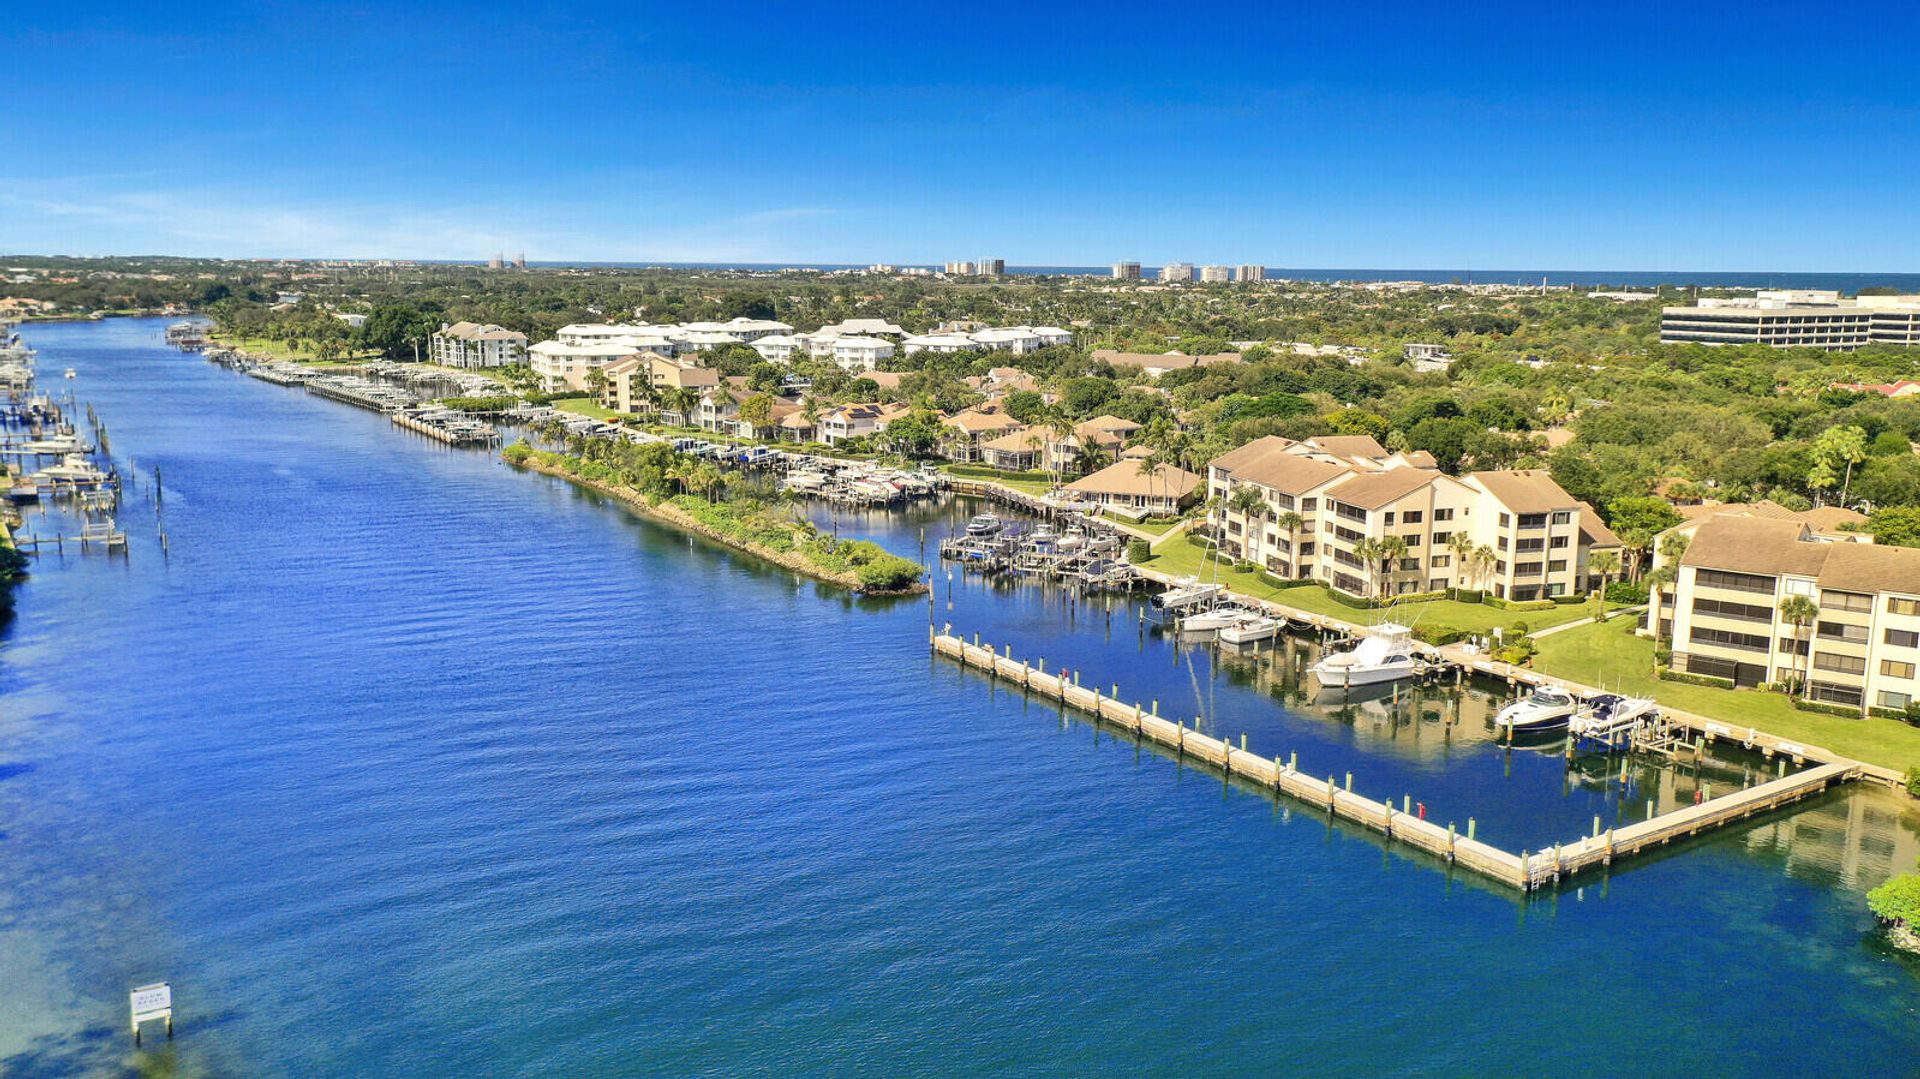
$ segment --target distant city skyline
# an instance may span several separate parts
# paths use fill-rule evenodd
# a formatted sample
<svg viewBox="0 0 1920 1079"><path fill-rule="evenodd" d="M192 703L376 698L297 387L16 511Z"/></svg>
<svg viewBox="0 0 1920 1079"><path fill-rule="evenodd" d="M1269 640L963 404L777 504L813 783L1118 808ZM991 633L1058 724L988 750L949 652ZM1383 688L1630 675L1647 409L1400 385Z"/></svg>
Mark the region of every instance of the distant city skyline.
<svg viewBox="0 0 1920 1079"><path fill-rule="evenodd" d="M540 11L482 3L450 12L411 7L314 26L280 7L112 4L29 8L13 16L15 102L3 122L11 159L0 172L0 245L16 253L484 259L523 250L530 261L944 264L958 252L992 250L1010 266L1193 262L1197 266L1630 266L1686 271L1920 271L1920 96L1907 73L1920 25L1898 7L1848 9L1861 34L1805 35L1798 12L1750 6L1670 10L1406 7L1360 21L1337 9L1202 9L1172 20L1153 7L1086 11L980 4L961 9L846 8L830 19L794 20L773 6L724 13L664 4Z"/></svg>

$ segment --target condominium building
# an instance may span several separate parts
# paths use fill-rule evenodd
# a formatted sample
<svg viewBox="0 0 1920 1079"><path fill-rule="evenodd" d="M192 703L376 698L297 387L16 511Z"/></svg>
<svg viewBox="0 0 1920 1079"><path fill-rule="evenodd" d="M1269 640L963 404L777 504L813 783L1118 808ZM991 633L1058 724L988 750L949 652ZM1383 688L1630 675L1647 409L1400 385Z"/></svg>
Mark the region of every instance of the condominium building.
<svg viewBox="0 0 1920 1079"><path fill-rule="evenodd" d="M1002 258L981 259L977 264L977 270L980 275L989 276L1003 276L1005 272L1005 263Z"/></svg>
<svg viewBox="0 0 1920 1079"><path fill-rule="evenodd" d="M974 276L980 269L976 263L969 261L953 261L945 264L944 269L947 274L959 276Z"/></svg>
<svg viewBox="0 0 1920 1079"><path fill-rule="evenodd" d="M1594 550L1619 548L1620 543L1592 511L1539 470L1486 471L1455 478L1439 470L1428 454L1392 454L1365 436L1325 437L1298 442L1270 435L1216 458L1209 466L1209 493L1219 499L1212 519L1222 551L1229 557L1254 563L1282 578L1322 580L1341 591L1360 596L1432 592L1454 587L1483 589L1499 599L1529 600L1579 594L1589 589L1588 559ZM1260 494L1264 509L1252 514L1233 506L1234 495L1249 487ZM1375 554L1382 543L1394 544L1391 559Z"/></svg>
<svg viewBox="0 0 1920 1079"><path fill-rule="evenodd" d="M1251 264L1242 264L1235 268L1235 280L1239 282L1260 282L1265 280L1266 266Z"/></svg>
<svg viewBox="0 0 1920 1079"><path fill-rule="evenodd" d="M613 411L627 413L647 411L651 404L669 390L684 388L703 390L720 384L718 371L702 367L688 359L648 352L626 356L603 366L605 381L601 391L601 405Z"/></svg>
<svg viewBox="0 0 1920 1079"><path fill-rule="evenodd" d="M1200 268L1200 280L1205 283L1223 283L1232 281L1232 268L1222 265L1210 265Z"/></svg>
<svg viewBox="0 0 1920 1079"><path fill-rule="evenodd" d="M1111 277L1118 280L1141 280L1141 264L1137 262L1120 262L1113 264Z"/></svg>
<svg viewBox="0 0 1920 1079"><path fill-rule="evenodd" d="M584 391L589 388L588 376L591 371L604 368L616 361L644 350L634 339L613 338L598 343L573 345L554 341L543 341L528 348L529 364L545 392L568 390Z"/></svg>
<svg viewBox="0 0 1920 1079"><path fill-rule="evenodd" d="M1162 282L1175 283L1191 283L1195 277L1195 267L1189 263L1171 263L1162 267L1159 272L1159 278Z"/></svg>
<svg viewBox="0 0 1920 1079"><path fill-rule="evenodd" d="M491 368L526 362L527 339L524 334L495 325L463 321L450 324L442 324L441 329L430 336L429 357L432 362L443 366L461 368Z"/></svg>
<svg viewBox="0 0 1920 1079"><path fill-rule="evenodd" d="M1750 517L1716 516L1701 524L1681 559L1672 588L1673 669L1732 680L1738 685L1802 684L1812 700L1863 708L1905 709L1920 691L1920 549L1819 541L1806 523ZM1813 617L1797 625L1780 610L1789 597L1803 597L1815 605Z"/></svg>
<svg viewBox="0 0 1920 1079"><path fill-rule="evenodd" d="M1836 351L1852 351L1871 343L1911 347L1920 344L1920 296L1873 296L1845 299L1832 290L1763 290L1750 298L1705 298L1692 306L1662 307L1661 340L1666 343L1763 344L1775 347L1808 347Z"/></svg>

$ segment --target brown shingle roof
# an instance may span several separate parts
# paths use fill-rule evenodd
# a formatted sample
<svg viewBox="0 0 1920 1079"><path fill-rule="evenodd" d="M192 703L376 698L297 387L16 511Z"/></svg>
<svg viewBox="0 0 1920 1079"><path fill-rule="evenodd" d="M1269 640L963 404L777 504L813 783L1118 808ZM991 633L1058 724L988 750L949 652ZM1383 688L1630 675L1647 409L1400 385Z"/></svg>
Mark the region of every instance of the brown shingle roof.
<svg viewBox="0 0 1920 1079"><path fill-rule="evenodd" d="M1547 471L1538 469L1482 471L1472 473L1466 478L1476 481L1514 513L1536 513L1577 508L1578 502L1555 482Z"/></svg>
<svg viewBox="0 0 1920 1079"><path fill-rule="evenodd" d="M1170 465L1159 465L1149 473L1138 460L1126 459L1104 468L1065 486L1070 490L1086 494L1130 496L1136 495L1184 498L1200 484L1201 477Z"/></svg>
<svg viewBox="0 0 1920 1079"><path fill-rule="evenodd" d="M1045 433L1032 428L1017 427L1008 432L981 444L982 449L1004 452L1037 452L1045 446L1047 439Z"/></svg>
<svg viewBox="0 0 1920 1079"><path fill-rule="evenodd" d="M1684 566L1769 575L1792 573L1807 576L1818 575L1832 545L1802 541L1806 526L1798 522L1734 516L1715 516L1701 523L1681 560Z"/></svg>
<svg viewBox="0 0 1920 1079"><path fill-rule="evenodd" d="M1359 508L1371 510L1385 506L1439 478L1441 473L1403 466L1379 472L1358 474L1328 490L1326 496Z"/></svg>
<svg viewBox="0 0 1920 1079"><path fill-rule="evenodd" d="M1826 549L1825 563L1818 576L1821 587L1860 592L1896 591L1911 594L1920 593L1920 549L1846 542L1817 544Z"/></svg>
<svg viewBox="0 0 1920 1079"><path fill-rule="evenodd" d="M1094 350L1091 358L1096 362L1105 362L1117 367L1129 367L1139 369L1181 369L1189 367L1241 362L1241 354L1236 352L1190 356L1174 352L1162 354L1149 354L1126 352L1108 349Z"/></svg>
<svg viewBox="0 0 1920 1079"><path fill-rule="evenodd" d="M1231 474L1282 452L1289 446L1294 445L1294 441L1280 436L1270 435L1256 439L1213 459L1210 463L1212 467L1224 469Z"/></svg>
<svg viewBox="0 0 1920 1079"><path fill-rule="evenodd" d="M1308 440L1309 444L1325 452L1339 456L1362 457L1385 457L1388 451L1373 437L1364 435L1336 435L1316 437Z"/></svg>
<svg viewBox="0 0 1920 1079"><path fill-rule="evenodd" d="M970 434L1011 429L1021 427L1021 422L1004 412L988 412L977 409L967 409L955 414L944 421L947 425L955 427Z"/></svg>
<svg viewBox="0 0 1920 1079"><path fill-rule="evenodd" d="M1622 541L1601 519L1599 515L1590 504L1583 501L1579 503L1581 514L1579 521L1583 544L1598 548L1622 546Z"/></svg>
<svg viewBox="0 0 1920 1079"><path fill-rule="evenodd" d="M1329 462L1287 454L1279 454L1235 470L1233 479L1258 484L1286 494L1299 495L1352 473L1350 468Z"/></svg>

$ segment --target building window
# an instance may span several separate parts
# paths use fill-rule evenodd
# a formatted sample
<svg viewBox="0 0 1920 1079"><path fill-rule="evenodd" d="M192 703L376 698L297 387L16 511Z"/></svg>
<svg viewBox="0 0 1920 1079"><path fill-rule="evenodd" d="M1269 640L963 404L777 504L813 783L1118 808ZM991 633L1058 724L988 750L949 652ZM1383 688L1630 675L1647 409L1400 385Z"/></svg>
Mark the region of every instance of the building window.
<svg viewBox="0 0 1920 1079"><path fill-rule="evenodd" d="M1497 560L1495 564L1495 572L1504 576L1507 572L1507 563L1503 560Z"/></svg>
<svg viewBox="0 0 1920 1079"><path fill-rule="evenodd" d="M1434 555L1430 560L1430 566L1436 569L1449 567L1451 562L1451 555Z"/></svg>
<svg viewBox="0 0 1920 1079"><path fill-rule="evenodd" d="M1442 508L1434 510L1434 520L1436 523L1441 522L1450 522L1454 517L1454 510L1450 508Z"/></svg>
<svg viewBox="0 0 1920 1079"><path fill-rule="evenodd" d="M1823 652L1815 654L1812 665L1816 669L1851 675L1865 674L1866 660L1862 657L1849 656Z"/></svg>
<svg viewBox="0 0 1920 1079"><path fill-rule="evenodd" d="M1891 660L1883 660L1880 666L1880 672L1883 676L1906 680L1914 679L1916 669L1915 664L1911 662Z"/></svg>
<svg viewBox="0 0 1920 1079"><path fill-rule="evenodd" d="M1384 525L1391 526L1396 523L1396 515L1394 511L1389 511L1384 514Z"/></svg>
<svg viewBox="0 0 1920 1079"><path fill-rule="evenodd" d="M1542 563L1537 561L1516 564L1515 569L1516 576L1528 576L1539 575L1542 570Z"/></svg>
<svg viewBox="0 0 1920 1079"><path fill-rule="evenodd" d="M1556 549L1561 549L1567 547L1569 542L1569 537L1561 535L1551 537L1549 547Z"/></svg>
<svg viewBox="0 0 1920 1079"><path fill-rule="evenodd" d="M1770 576L1706 569L1698 569L1695 575L1695 586L1770 594L1775 592L1775 578Z"/></svg>
<svg viewBox="0 0 1920 1079"><path fill-rule="evenodd" d="M1423 537L1418 534L1411 534L1401 537L1406 543L1408 547L1420 547L1423 543Z"/></svg>
<svg viewBox="0 0 1920 1079"><path fill-rule="evenodd" d="M1411 525L1422 523L1424 519L1424 511L1406 511L1402 518L1402 523ZM1393 523L1390 519L1388 523Z"/></svg>
<svg viewBox="0 0 1920 1079"><path fill-rule="evenodd" d="M1879 707L1896 710L1905 710L1911 702L1910 694L1891 691L1881 691L1878 696Z"/></svg>
<svg viewBox="0 0 1920 1079"><path fill-rule="evenodd" d="M1777 647L1779 651L1791 655L1806 656L1810 649L1810 642L1803 640L1782 637L1777 640Z"/></svg>
<svg viewBox="0 0 1920 1079"><path fill-rule="evenodd" d="M1367 511L1358 508L1335 500L1333 507L1335 514L1340 517L1363 524L1367 522L1368 516Z"/></svg>
<svg viewBox="0 0 1920 1079"><path fill-rule="evenodd" d="M1869 638L1867 626L1821 621L1817 625L1817 635L1822 638L1855 643L1866 643Z"/></svg>
<svg viewBox="0 0 1920 1079"><path fill-rule="evenodd" d="M1502 512L1498 518L1498 526L1502 528L1508 527L1511 523L1511 518L1508 513Z"/></svg>
<svg viewBox="0 0 1920 1079"><path fill-rule="evenodd" d="M1768 638L1763 635L1743 633L1695 626L1690 630L1690 640L1697 644L1705 644L1750 651L1764 652L1768 651Z"/></svg>
<svg viewBox="0 0 1920 1079"><path fill-rule="evenodd" d="M1548 561L1548 572L1553 573L1564 572L1567 568L1567 562L1563 559L1557 559Z"/></svg>
<svg viewBox="0 0 1920 1079"><path fill-rule="evenodd" d="M1558 583L1549 583L1547 587L1547 594L1550 596L1560 596L1565 594L1565 588L1564 584Z"/></svg>
<svg viewBox="0 0 1920 1079"><path fill-rule="evenodd" d="M1301 501L1301 511L1305 513L1310 513L1316 511L1318 502L1317 498L1306 498Z"/></svg>
<svg viewBox="0 0 1920 1079"><path fill-rule="evenodd" d="M1692 610L1697 615L1707 615L1725 618L1768 623L1773 621L1774 612L1772 608L1760 605L1752 605L1706 598L1695 598Z"/></svg>
<svg viewBox="0 0 1920 1079"><path fill-rule="evenodd" d="M1920 647L1920 632L1891 629L1886 629L1884 633L1885 644L1909 648Z"/></svg>
<svg viewBox="0 0 1920 1079"><path fill-rule="evenodd" d="M1857 706L1863 701L1863 691L1859 688L1814 681L1809 684L1809 696L1813 699L1830 703Z"/></svg>
<svg viewBox="0 0 1920 1079"><path fill-rule="evenodd" d="M1570 523L1570 511L1555 511L1552 515L1552 523L1555 525L1564 525Z"/></svg>
<svg viewBox="0 0 1920 1079"><path fill-rule="evenodd" d="M1872 595L1828 590L1823 590L1820 595L1819 604L1822 609L1834 611L1859 612L1870 612L1872 608Z"/></svg>
<svg viewBox="0 0 1920 1079"><path fill-rule="evenodd" d="M1920 615L1920 599L1901 597L1889 597L1887 603L1888 613L1892 614L1912 616Z"/></svg>
<svg viewBox="0 0 1920 1079"><path fill-rule="evenodd" d="M1542 513L1520 515L1518 527L1522 529L1533 529L1545 527L1547 522L1547 515Z"/></svg>
<svg viewBox="0 0 1920 1079"><path fill-rule="evenodd" d="M1451 538L1452 532L1437 532L1433 534L1433 541L1436 546L1446 545Z"/></svg>

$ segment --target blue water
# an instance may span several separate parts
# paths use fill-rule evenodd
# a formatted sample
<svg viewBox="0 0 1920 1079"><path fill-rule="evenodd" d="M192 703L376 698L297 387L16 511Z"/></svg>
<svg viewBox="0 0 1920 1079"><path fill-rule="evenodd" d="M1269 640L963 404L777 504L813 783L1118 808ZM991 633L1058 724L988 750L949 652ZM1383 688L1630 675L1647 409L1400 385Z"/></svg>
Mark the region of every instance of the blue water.
<svg viewBox="0 0 1920 1079"><path fill-rule="evenodd" d="M234 374L162 348L151 320L29 327L44 370L77 369L70 388L105 420L120 467L139 478L121 515L133 543L126 559L53 552L36 565L0 653L0 1074L36 1076L176 1066L183 1074L366 1075L820 1072L1238 1072L1539 1073L1571 1066L1633 1074L1910 1073L1920 1054L1920 967L1878 944L1861 893L1920 854L1920 813L1886 791L1843 792L1529 903L1143 749L926 654L926 601L862 601L656 528L568 485L396 431L385 418ZM1546 753L1505 753L1486 741L1483 696L1417 707L1292 700L1284 650L1225 662L1142 629L1131 609L961 579L935 593L932 617L1188 716L1384 798L1405 793L1511 847L1574 837L1596 812L1635 819L1645 797L1685 800L1694 776L1636 772L1625 797ZM171 1047L136 1056L124 1031L126 989L159 978L174 984L181 1034ZM958 506L840 522L910 553L940 537ZM1738 784L1749 763L1727 759L1707 779Z"/></svg>
<svg viewBox="0 0 1920 1079"><path fill-rule="evenodd" d="M1545 269L1496 269L1290 268L1268 266L1264 279L1321 282L1419 281L1437 284L1459 283L1539 285L1543 280L1552 285L1587 287L1612 286L1646 288L1660 285L1714 287L1738 289L1828 289L1853 294L1866 287L1896 288L1903 293L1920 293L1920 272L1857 272L1609 269L1595 270ZM771 271L789 267L827 271L865 268L863 264L741 264L719 263L545 262L532 264L539 267L595 266L604 267ZM1008 265L1009 276L1059 275L1104 277L1110 275L1111 265ZM1144 265L1143 274L1150 281L1157 276L1160 266Z"/></svg>

